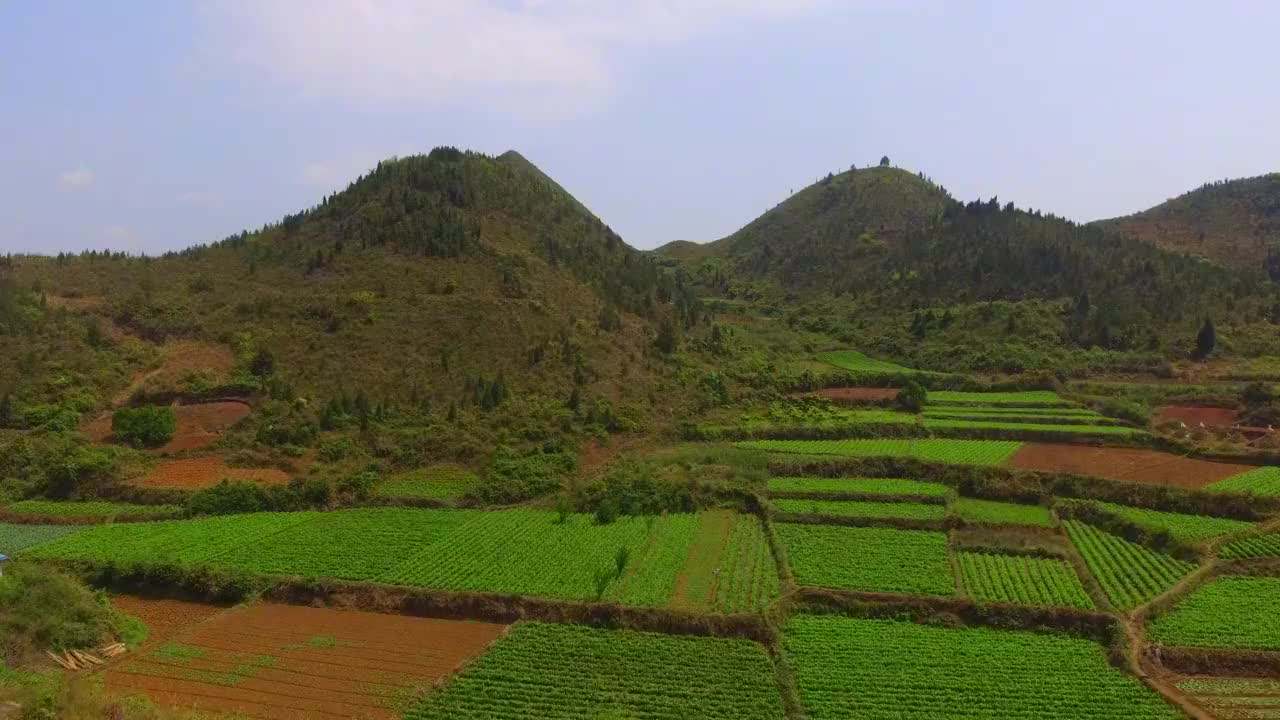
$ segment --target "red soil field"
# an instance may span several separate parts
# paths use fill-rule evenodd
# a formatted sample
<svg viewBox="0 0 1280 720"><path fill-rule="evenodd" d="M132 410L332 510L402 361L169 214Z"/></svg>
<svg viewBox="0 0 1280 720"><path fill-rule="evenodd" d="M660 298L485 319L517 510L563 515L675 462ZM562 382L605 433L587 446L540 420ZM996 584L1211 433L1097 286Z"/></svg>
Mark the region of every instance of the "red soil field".
<svg viewBox="0 0 1280 720"><path fill-rule="evenodd" d="M289 482L290 476L283 471L275 468L237 468L229 467L222 458L214 456L170 460L161 462L141 480L134 481L134 484L144 487L189 489L202 489L216 484L223 479L252 481L262 484L283 484Z"/></svg>
<svg viewBox="0 0 1280 720"><path fill-rule="evenodd" d="M1010 459L1006 465L1020 469L1070 473L1145 484L1172 486L1196 489L1255 468L1251 466L1207 461L1148 449L1104 447L1041 443L1025 443Z"/></svg>
<svg viewBox="0 0 1280 720"><path fill-rule="evenodd" d="M816 391L814 395L836 402L859 403L868 403L879 402L895 399L899 391L897 388L855 387L829 388Z"/></svg>
<svg viewBox="0 0 1280 720"><path fill-rule="evenodd" d="M207 447L217 441L226 430L250 414L251 406L238 400L186 405L179 405L174 407L177 424L175 435L166 445L155 450L160 453L174 453L185 450L193 450ZM82 425L81 430L94 442L108 442L111 438L111 426L112 414L107 412Z"/></svg>
<svg viewBox="0 0 1280 720"><path fill-rule="evenodd" d="M228 712L250 717L292 720L311 718L359 718L377 720L398 718L414 697L436 685L478 655L505 632L507 626L483 622L443 620L270 604L231 609L172 635L167 642L123 657L105 671L107 690L122 694L144 693L160 704L212 712Z"/></svg>
<svg viewBox="0 0 1280 720"><path fill-rule="evenodd" d="M155 599L126 595L118 595L111 598L112 605L121 612L138 618L146 624L149 631L145 647L157 646L167 640L173 634L217 615L227 608L210 604L170 599Z"/></svg>
<svg viewBox="0 0 1280 720"><path fill-rule="evenodd" d="M1236 422L1238 415L1235 409L1216 407L1188 406L1179 406L1174 405L1160 407L1157 411L1155 418L1155 424L1180 421L1190 428L1196 428L1202 424L1206 427L1232 427Z"/></svg>

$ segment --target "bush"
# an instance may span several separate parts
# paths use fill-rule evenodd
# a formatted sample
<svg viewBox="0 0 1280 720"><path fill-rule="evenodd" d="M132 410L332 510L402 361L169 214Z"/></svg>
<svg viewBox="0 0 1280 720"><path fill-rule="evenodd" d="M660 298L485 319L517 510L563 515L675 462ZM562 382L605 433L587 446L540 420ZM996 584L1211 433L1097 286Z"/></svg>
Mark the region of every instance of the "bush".
<svg viewBox="0 0 1280 720"><path fill-rule="evenodd" d="M1272 389L1268 384L1260 382L1251 382L1242 389L1241 398L1244 404L1251 406L1267 404L1276 399L1275 394Z"/></svg>
<svg viewBox="0 0 1280 720"><path fill-rule="evenodd" d="M121 408L112 415L112 431L117 440L139 447L152 447L162 445L172 438L176 430L176 417L172 408L165 406L146 406L135 408Z"/></svg>
<svg viewBox="0 0 1280 720"><path fill-rule="evenodd" d="M73 578L55 570L17 561L6 568L5 575L0 578L0 650L3 659L18 660L27 653L53 649L92 647L118 632L117 628L126 626L122 617L117 615L104 600Z"/></svg>
<svg viewBox="0 0 1280 720"><path fill-rule="evenodd" d="M194 493L188 501L188 513L192 515L220 515L264 511L273 508L272 497L261 487L249 481L230 481L225 479L214 486Z"/></svg>
<svg viewBox="0 0 1280 720"><path fill-rule="evenodd" d="M898 393L896 397L896 404L902 409L913 413L917 413L921 412L927 402L927 392L923 386L914 380L909 380Z"/></svg>
<svg viewBox="0 0 1280 720"><path fill-rule="evenodd" d="M487 471L476 488L469 493L469 497L488 503L505 503L516 502L548 494L560 488L563 479L576 469L576 456L553 447L526 452L518 452L504 446L498 449Z"/></svg>

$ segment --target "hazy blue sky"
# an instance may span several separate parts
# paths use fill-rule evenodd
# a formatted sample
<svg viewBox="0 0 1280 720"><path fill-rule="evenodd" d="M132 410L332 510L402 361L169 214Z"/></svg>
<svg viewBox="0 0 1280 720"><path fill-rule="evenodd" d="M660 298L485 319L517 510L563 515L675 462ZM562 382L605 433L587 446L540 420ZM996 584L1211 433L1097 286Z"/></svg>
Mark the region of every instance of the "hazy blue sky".
<svg viewBox="0 0 1280 720"><path fill-rule="evenodd" d="M634 245L647 248L675 239L711 240L727 234L826 172L869 163L887 153L898 166L925 172L961 199L992 196L1086 221L1136 211L1210 180L1280 171L1280 57L1276 48L1280 2L934 2L833 0L251 0L184 3L0 0L0 251L53 251L94 247L154 252L208 242L312 204L381 159L449 144L495 154L514 147L564 185Z"/></svg>

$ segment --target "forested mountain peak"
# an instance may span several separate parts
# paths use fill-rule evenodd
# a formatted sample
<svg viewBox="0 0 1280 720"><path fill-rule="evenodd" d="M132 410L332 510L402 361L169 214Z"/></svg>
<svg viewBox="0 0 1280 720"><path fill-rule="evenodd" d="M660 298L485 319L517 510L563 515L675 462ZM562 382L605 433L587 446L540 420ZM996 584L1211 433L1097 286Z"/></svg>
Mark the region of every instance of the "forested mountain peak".
<svg viewBox="0 0 1280 720"><path fill-rule="evenodd" d="M1098 225L1112 229L1127 236L1175 252L1203 257L1221 265L1254 274L1266 273L1272 280L1280 281L1280 172L1267 175L1209 183L1147 210L1128 216L1099 221Z"/></svg>

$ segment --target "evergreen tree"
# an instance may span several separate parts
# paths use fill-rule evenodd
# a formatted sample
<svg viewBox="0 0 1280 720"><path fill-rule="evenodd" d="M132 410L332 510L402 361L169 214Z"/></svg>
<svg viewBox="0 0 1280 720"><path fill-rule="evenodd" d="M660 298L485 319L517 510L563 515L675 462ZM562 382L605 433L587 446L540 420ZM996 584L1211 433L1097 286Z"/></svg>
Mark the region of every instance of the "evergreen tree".
<svg viewBox="0 0 1280 720"><path fill-rule="evenodd" d="M1192 357L1197 360L1205 360L1212 352L1216 344L1216 331L1211 319L1206 318L1196 338L1196 347Z"/></svg>

